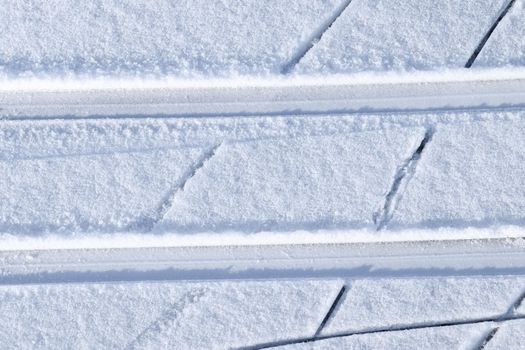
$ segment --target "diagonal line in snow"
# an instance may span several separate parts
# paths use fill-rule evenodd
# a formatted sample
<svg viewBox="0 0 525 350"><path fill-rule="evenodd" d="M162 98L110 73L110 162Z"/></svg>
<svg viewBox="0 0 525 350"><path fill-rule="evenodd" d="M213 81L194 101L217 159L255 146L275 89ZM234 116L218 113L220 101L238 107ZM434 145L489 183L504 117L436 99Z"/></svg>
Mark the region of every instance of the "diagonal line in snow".
<svg viewBox="0 0 525 350"><path fill-rule="evenodd" d="M238 350L256 350L274 348L281 346L314 342L324 340L360 335L377 334L404 331L445 327L467 325L479 324L492 322L501 323L514 320L525 320L525 315L516 315L503 318L499 317L492 317L439 322L432 322L413 324L392 326L380 328L374 328L351 332L334 334L330 335L314 337L291 339L293 340L278 341L239 348Z"/></svg>
<svg viewBox="0 0 525 350"><path fill-rule="evenodd" d="M165 330L170 328L190 305L197 303L206 292L203 290L195 290L185 295L179 300L171 305L156 319L151 323L131 341L128 344L124 349L129 349L142 348L145 343L152 338L155 339Z"/></svg>
<svg viewBox="0 0 525 350"><path fill-rule="evenodd" d="M474 347L475 350L483 350L486 346L492 339L495 335L499 329L499 327L494 327L487 333L486 334L479 343L479 344Z"/></svg>
<svg viewBox="0 0 525 350"><path fill-rule="evenodd" d="M170 188L154 211L152 215L148 217L142 217L128 226L128 230L136 230L150 232L154 228L156 224L162 220L173 204L175 197L180 191L184 191L187 184L207 162L213 158L222 143L221 143L212 147L202 154L202 155L182 177L177 186Z"/></svg>
<svg viewBox="0 0 525 350"><path fill-rule="evenodd" d="M384 229L388 225L394 214L394 212L401 197L406 190L409 182L415 173L417 165L425 148L432 139L435 132L433 128L428 128L426 131L424 136L419 145L409 158L404 161L398 168L394 177L394 180L388 193L386 194L384 204L382 208L373 214L373 220L378 231Z"/></svg>
<svg viewBox="0 0 525 350"><path fill-rule="evenodd" d="M325 316L317 330L314 335L314 338L319 336L326 325L331 318L334 313L339 305L341 301L341 300L347 289L346 285L343 285L340 290L333 302L329 310Z"/></svg>
<svg viewBox="0 0 525 350"><path fill-rule="evenodd" d="M525 289L518 297L500 317L499 320L503 321L507 318L511 317L516 316L516 310L520 307L523 302L525 298ZM498 331L500 327L495 327L483 337L479 343L475 348L477 350L483 350L486 346L492 339Z"/></svg>
<svg viewBox="0 0 525 350"><path fill-rule="evenodd" d="M475 61L481 51L498 25L501 21L506 15L512 7L516 0L510 0L500 13L485 35L483 37L465 65L465 68L470 68Z"/></svg>
<svg viewBox="0 0 525 350"><path fill-rule="evenodd" d="M326 32L341 15L350 4L352 0L344 0L334 11L334 12L326 21L322 23L320 27L315 30L307 41L300 46L296 52L287 63L282 66L281 70L281 74L287 74L291 72L300 61L315 44L320 41L325 32Z"/></svg>

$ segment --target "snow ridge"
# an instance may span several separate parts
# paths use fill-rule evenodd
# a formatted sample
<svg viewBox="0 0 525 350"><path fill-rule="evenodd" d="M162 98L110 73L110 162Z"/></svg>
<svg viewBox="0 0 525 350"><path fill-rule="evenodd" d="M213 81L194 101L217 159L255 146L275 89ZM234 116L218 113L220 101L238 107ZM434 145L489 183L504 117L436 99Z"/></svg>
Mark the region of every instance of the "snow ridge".
<svg viewBox="0 0 525 350"><path fill-rule="evenodd" d="M392 218L398 203L406 189L410 180L415 173L417 165L425 148L432 138L434 133L434 128L428 128L420 144L412 154L398 169L394 177L394 180L390 189L386 195L384 204L381 209L374 213L373 220L378 231L385 229Z"/></svg>

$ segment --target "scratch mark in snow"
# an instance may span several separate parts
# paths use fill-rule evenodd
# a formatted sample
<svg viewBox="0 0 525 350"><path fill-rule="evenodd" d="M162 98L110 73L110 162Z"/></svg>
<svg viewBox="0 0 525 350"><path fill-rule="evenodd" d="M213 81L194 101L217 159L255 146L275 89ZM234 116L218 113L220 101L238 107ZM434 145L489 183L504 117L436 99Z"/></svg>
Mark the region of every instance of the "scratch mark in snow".
<svg viewBox="0 0 525 350"><path fill-rule="evenodd" d="M292 57L281 69L281 74L287 74L291 72L300 61L315 44L320 41L325 32L326 32L341 15L350 4L352 0L344 0L339 7L337 7L331 17L326 20L318 29L314 31L309 39L303 44L299 47L296 53Z"/></svg>
<svg viewBox="0 0 525 350"><path fill-rule="evenodd" d="M494 322L502 323L508 321L525 319L525 315L515 315L502 318L498 317L492 317L439 322L432 322L412 324L402 325L395 325L378 328L374 328L345 333L340 333L315 337L301 338L254 345L241 348L238 350L257 350L262 349L275 348L280 346L314 342L324 340L347 337L359 335L378 334L413 330L445 327L467 325L471 325Z"/></svg>
<svg viewBox="0 0 525 350"><path fill-rule="evenodd" d="M492 339L496 333L499 329L499 327L494 327L496 328L491 329L483 338L475 348L475 350L483 350L486 346Z"/></svg>
<svg viewBox="0 0 525 350"><path fill-rule="evenodd" d="M333 314L340 303L341 300L346 291L347 287L343 285L340 290L333 302L329 310L322 321L316 332L315 331L314 337L318 337Z"/></svg>
<svg viewBox="0 0 525 350"><path fill-rule="evenodd" d="M508 318L516 317L516 310L520 307L523 302L525 298L525 290L519 296L509 307L504 314L503 314L495 321L503 321ZM477 350L483 350L486 346L492 339L495 335L499 329L499 327L494 327L491 331L487 333L479 343L480 344L474 348Z"/></svg>
<svg viewBox="0 0 525 350"><path fill-rule="evenodd" d="M186 309L189 306L199 301L206 292L203 290L199 289L186 294L178 301L172 304L155 320L132 340L124 349L134 349L138 347L142 348L142 345L147 345L150 341L158 338L159 334L161 334L165 331L173 327L177 320Z"/></svg>
<svg viewBox="0 0 525 350"><path fill-rule="evenodd" d="M143 217L129 225L127 229L134 229L148 232L152 230L156 224L162 220L173 204L173 203L178 192L184 191L186 185L208 161L214 157L218 149L223 144L221 143L212 147L204 153L188 171L184 173L178 185L168 191L152 215L148 217Z"/></svg>
<svg viewBox="0 0 525 350"><path fill-rule="evenodd" d="M405 191L410 180L415 173L417 165L425 148L432 138L435 131L433 128L428 128L420 144L412 154L410 158L406 159L397 170L393 182L389 191L386 195L384 204L382 208L373 214L373 220L378 231L384 229L388 224L392 218L395 210L400 199Z"/></svg>
<svg viewBox="0 0 525 350"><path fill-rule="evenodd" d="M496 28L501 21L512 7L516 0L510 0L501 12L487 32L482 39L470 57L465 65L465 68L471 68L472 65Z"/></svg>

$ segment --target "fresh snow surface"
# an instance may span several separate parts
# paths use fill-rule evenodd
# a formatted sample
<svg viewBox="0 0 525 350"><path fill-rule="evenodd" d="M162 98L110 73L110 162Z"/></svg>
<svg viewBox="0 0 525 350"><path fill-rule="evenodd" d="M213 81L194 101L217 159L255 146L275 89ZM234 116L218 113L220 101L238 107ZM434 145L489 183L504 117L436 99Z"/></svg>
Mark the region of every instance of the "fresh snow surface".
<svg viewBox="0 0 525 350"><path fill-rule="evenodd" d="M514 66L521 67L525 65L525 8L525 0L516 0L513 6L497 27L479 55L474 66L480 67Z"/></svg>
<svg viewBox="0 0 525 350"><path fill-rule="evenodd" d="M398 128L342 134L337 131L310 129L301 132L314 134L307 137L274 138L252 141L243 135L242 121L188 119L179 121L153 122L115 121L18 122L3 124L3 156L0 181L0 228L3 232L24 234L133 231L181 232L238 230L244 232L272 228L289 230L329 228L333 226L371 226L373 210L382 203L398 164L411 153L422 137L422 128ZM265 131L252 136L257 139L276 130L282 133L294 133L295 126L279 130L279 126L292 121L273 122L267 120L270 127L258 126ZM246 132L256 133L258 119L246 122ZM220 129L222 125L234 127L230 133ZM221 134L235 139L222 141ZM320 133L331 136L315 136ZM208 144L217 138L216 144Z"/></svg>
<svg viewBox="0 0 525 350"><path fill-rule="evenodd" d="M371 280L351 280L347 282L348 290L340 303L336 313L324 329L322 334L327 335L345 333L378 328L401 326L412 324L423 324L492 317L496 318L504 314L525 289L525 279L521 277L504 277L487 279L475 277L456 278L452 277L442 278L422 278L417 279L409 278ZM442 309L440 313L435 312Z"/></svg>
<svg viewBox="0 0 525 350"><path fill-rule="evenodd" d="M392 221L392 226L406 227L411 226L437 227L442 226L488 226L495 223L523 224L523 214L525 210L525 137L525 125L523 121L491 122L483 122L436 126L434 136L425 149L419 162L416 171L400 201Z"/></svg>
<svg viewBox="0 0 525 350"><path fill-rule="evenodd" d="M340 281L284 281L246 282L175 283L161 282L114 283L108 284L65 284L0 286L0 341L3 349L30 349L71 348L92 349L97 348L124 349L225 349L243 346L250 342L259 343L292 338L314 333L328 310L340 287Z"/></svg>
<svg viewBox="0 0 525 350"><path fill-rule="evenodd" d="M463 67L498 15L500 10L506 2L502 0L465 1L459 0L440 1L426 0L353 0L346 10L321 39L304 57L295 70L302 73L356 73L364 71L396 71L430 70Z"/></svg>
<svg viewBox="0 0 525 350"><path fill-rule="evenodd" d="M277 350L336 350L341 349L364 350L376 349L409 350L447 350L451 349L464 350L471 350L476 343L476 340L481 336L488 325L484 324L453 326L400 331L384 333L369 334L341 337L308 343L297 344L279 347L274 348ZM511 350L518 350L518 348L504 348Z"/></svg>
<svg viewBox="0 0 525 350"><path fill-rule="evenodd" d="M180 180L200 155L201 149L183 148L175 150L165 150L135 151L120 153L107 153L102 150L93 153L58 155L14 159L10 161L3 160L4 166L0 167L0 229L4 232L16 232L29 234L48 231L116 231L133 228L155 218L157 208L171 188L178 186Z"/></svg>
<svg viewBox="0 0 525 350"><path fill-rule="evenodd" d="M225 0L217 2L193 1L144 0L129 2L100 0L82 4L72 1L3 0L0 4L0 78L4 81L35 77L40 79L72 77L84 79L146 77L173 77L180 79L234 78L240 76L282 76L288 69L300 73L351 73L375 71L438 70L463 67L505 4L504 0L463 1L455 0L437 2L429 0L420 1L354 0L346 7L348 0L238 1ZM520 2L490 40L480 66L499 66L504 62L523 67L522 21Z"/></svg>
<svg viewBox="0 0 525 350"><path fill-rule="evenodd" d="M407 157L423 136L423 130L410 128L358 133L333 137L316 137L279 140L255 141L222 145L215 155L174 200L170 209L159 225L162 231L201 232L211 228L215 231L288 230L309 228L316 229L335 227L346 228L357 228L374 226L371 214L383 200L384 193L388 192L392 178L398 164Z"/></svg>
<svg viewBox="0 0 525 350"><path fill-rule="evenodd" d="M53 234L86 237L95 233L137 232L176 233L215 233L229 231L248 233L267 231L367 230L373 233L382 221L382 228L400 230L411 229L433 231L428 229L454 227L460 229L472 226L489 229L479 233L485 236L495 226L521 225L525 208L523 188L523 134L525 130L522 110L513 111L436 112L266 117L206 118L72 119L4 121L0 126L0 231L5 234L39 236ZM417 161L410 161L427 129L435 132ZM394 181L406 172L397 186ZM364 235L357 233L356 239L362 240Z"/></svg>
<svg viewBox="0 0 525 350"><path fill-rule="evenodd" d="M332 321L325 333L332 331L334 322L345 322L346 330L353 329L365 332L374 328L387 329L400 323L400 317L408 330L338 338L291 346L282 349L403 348L471 349L495 326L500 326L501 333L494 338L495 344L510 344L509 349L519 349L516 345L522 340L519 322L484 322L461 326L442 327L434 326L444 319L452 321L475 321L477 317L486 319L503 314L515 300L519 289L523 290L525 281L522 277L494 276L469 277L380 279L363 279L344 281L340 279L298 280L172 282L144 282L25 284L0 286L0 341L4 349L27 348L39 349L56 348L118 348L141 349L163 348L206 349L229 349L275 342L280 343L314 336L344 282L348 287L346 297L332 315ZM429 328L415 330L409 328L423 324ZM362 301L349 304L350 299Z"/></svg>
<svg viewBox="0 0 525 350"><path fill-rule="evenodd" d="M258 1L254 0L232 1L170 1L166 0L110 1L100 0L80 3L72 0L53 0L44 2L36 0L2 0L0 4L0 77L47 76L66 76L70 75L99 77L103 75L119 76L174 75L178 77L213 76L228 76L238 74L259 74L278 73L301 45L310 38L311 32L330 17L340 2L333 0Z"/></svg>

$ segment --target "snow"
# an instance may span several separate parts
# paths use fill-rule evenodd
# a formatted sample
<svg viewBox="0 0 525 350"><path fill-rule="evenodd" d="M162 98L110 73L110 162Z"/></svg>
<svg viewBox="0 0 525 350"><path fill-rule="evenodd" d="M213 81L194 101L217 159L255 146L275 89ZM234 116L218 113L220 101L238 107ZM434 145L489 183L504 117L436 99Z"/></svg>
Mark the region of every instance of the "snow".
<svg viewBox="0 0 525 350"><path fill-rule="evenodd" d="M314 232L321 232L320 241L346 234L356 241L414 239L426 237L476 237L520 235L525 206L523 189L523 112L517 109L511 111L360 113L345 115L329 115L250 117L77 119L4 121L0 127L0 230L9 241L8 235L53 236L72 235L80 239L98 238L95 234L138 233L152 231L158 234L201 234L194 239L172 237L172 244L199 244L213 233L226 232L224 242L247 241L239 235L265 231L266 238L253 238L258 241L278 242L286 232L295 233L293 239L306 242L315 240ZM396 175L418 146L428 128L435 130L410 175L404 178L391 203L391 218L385 228L395 230L390 238L375 232ZM213 244L223 244L218 236Z"/></svg>
<svg viewBox="0 0 525 350"><path fill-rule="evenodd" d="M525 145L525 123L521 120L503 122L489 121L451 125L437 125L433 139L424 151L416 171L400 201L392 222L393 227L398 226L438 227L449 226L464 227L468 226L485 227L495 224L507 223L522 224L525 207L524 181L525 177L525 156L523 152Z"/></svg>
<svg viewBox="0 0 525 350"><path fill-rule="evenodd" d="M514 321L510 321L503 324L497 325L498 329L493 338L487 344L484 349L488 350L503 349L518 349L522 348L525 343L525 320L516 320Z"/></svg>
<svg viewBox="0 0 525 350"><path fill-rule="evenodd" d="M415 279L406 278L371 280L351 280L347 282L348 291L339 306L334 316L323 330L322 335L339 334L370 329L400 326L411 324L424 324L483 318L496 318L505 313L524 289L525 281L524 277L505 277L486 279L482 277L467 277L425 278Z"/></svg>
<svg viewBox="0 0 525 350"><path fill-rule="evenodd" d="M3 348L133 348L214 349L274 346L281 349L474 349L497 327L485 349L523 349L525 303L517 304L525 289L524 265L525 157L524 0L518 0L490 37L471 70L463 67L508 1L354 0L235 1L99 0L90 3L74 1L0 0L0 301L0 343ZM333 302L343 286L347 289L336 306Z"/></svg>
<svg viewBox="0 0 525 350"><path fill-rule="evenodd" d="M4 232L16 232L26 234L40 234L44 232L116 231L129 229L157 215L154 211L170 188L176 186L189 166L199 155L200 149L184 149L157 151L142 151L119 153L105 153L102 149L94 153L55 155L5 160L0 168L0 230Z"/></svg>
<svg viewBox="0 0 525 350"><path fill-rule="evenodd" d="M0 341L4 349L27 348L38 349L61 348L114 348L147 349L155 348L220 349L244 346L249 342L266 342L296 337L314 332L338 291L340 281L275 281L231 282L190 283L148 282L99 284L65 284L0 286Z"/></svg>
<svg viewBox="0 0 525 350"><path fill-rule="evenodd" d="M458 349L464 350L471 349L475 343L474 340L479 337L486 325L482 324L478 325L473 325L455 326L409 330L394 332L358 335L330 339L307 343L278 347L275 349L282 350L320 350L353 349L357 350L374 349L387 349L400 350L411 349L415 350Z"/></svg>
<svg viewBox="0 0 525 350"><path fill-rule="evenodd" d="M498 14L505 2L501 0L466 1L456 0L449 1L417 0L404 1L378 0L354 0L343 14L323 36L319 42L306 54L297 67L296 71L303 74L332 73L356 73L366 71L391 71L438 70L463 67Z"/></svg>
<svg viewBox="0 0 525 350"><path fill-rule="evenodd" d="M230 76L240 74L255 75L277 73L317 25L330 15L339 3L334 0L258 1L254 0L209 2L205 1L171 1L165 0L124 2L102 0L86 3L69 0L37 1L33 0L13 1L5 0L1 2L0 25L0 76L12 78L32 76L44 77L55 76L80 76L96 78L103 76L155 76L174 75L179 77L214 76Z"/></svg>
<svg viewBox="0 0 525 350"><path fill-rule="evenodd" d="M525 36L525 23L523 19L525 15L525 1L521 0L517 0L507 14L499 24L495 30L479 55L475 63L474 67L497 67L508 66L523 67L525 64L525 42L523 39Z"/></svg>
<svg viewBox="0 0 525 350"><path fill-rule="evenodd" d="M206 281L194 282L182 281L90 283L22 284L0 286L0 339L4 349L25 348L148 348L226 349L276 342L283 343L311 338L321 323L343 283L342 279L300 280L281 280L259 281ZM346 281L349 288L346 299L336 310L323 335L336 331L335 324L340 324L340 330L367 330L374 327L386 329L400 322L406 322L406 330L338 337L309 343L278 347L284 349L392 348L396 349L471 348L482 340L483 336L495 326L500 327L489 348L499 348L518 349L521 337L522 320L497 323L489 321L458 326L432 326L442 320L474 320L478 317L488 317L505 312L518 290L524 286L524 277L494 276L471 277L376 279L361 279ZM421 329L409 329L422 322L428 325Z"/></svg>
<svg viewBox="0 0 525 350"><path fill-rule="evenodd" d="M422 136L422 131L417 129L395 129L382 131L357 133L330 137L290 138L283 140L266 140L222 145L217 151L216 156L206 164L177 196L159 227L164 231L191 232L219 231L231 230L242 231L315 229L335 227L356 228L373 225L371 213L382 200L390 185L391 177L397 165L410 151Z"/></svg>
<svg viewBox="0 0 525 350"><path fill-rule="evenodd" d="M174 3L166 0L123 2L101 0L80 5L73 0L44 2L32 0L12 1L4 0L1 4L3 10L0 14L0 78L4 81L35 78L45 81L51 78L81 79L89 82L105 77L130 79L135 77L193 79L282 76L283 69L291 65L293 71L303 74L347 73L398 71L437 70L462 68L503 7L506 1L417 1L355 0L338 16L347 1L325 0L265 1L245 0L241 2L223 1L211 3L203 1L178 1ZM480 58L480 66L499 66L504 63L522 66L520 2L496 31ZM294 71L292 64L313 43L313 47L301 60ZM320 41L316 41L319 34L323 34ZM336 21L328 28L332 18Z"/></svg>

